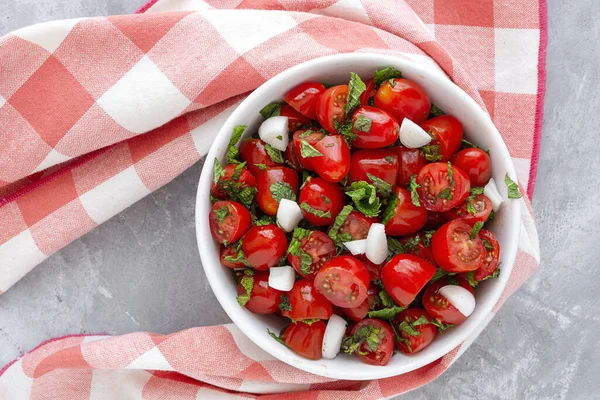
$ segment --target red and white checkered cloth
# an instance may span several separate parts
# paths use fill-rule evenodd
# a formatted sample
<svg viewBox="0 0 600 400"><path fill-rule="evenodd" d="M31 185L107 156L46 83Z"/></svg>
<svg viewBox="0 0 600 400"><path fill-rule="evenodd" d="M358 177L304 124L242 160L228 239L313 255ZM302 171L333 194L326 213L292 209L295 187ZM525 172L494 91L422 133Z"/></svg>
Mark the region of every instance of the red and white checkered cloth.
<svg viewBox="0 0 600 400"><path fill-rule="evenodd" d="M507 144L514 161L522 188L531 196L536 172L545 80L546 0L153 0L134 15L49 22L22 29L0 38L0 294L51 254L166 183L205 155L220 125L247 93L284 69L309 59L336 53L363 51L433 58L449 76L489 112ZM397 395L426 384L440 375L477 335L437 361L403 376L367 382L333 381L291 368L264 353L232 325L191 329L165 336L139 332L119 337L73 336L49 341L0 371L0 399L173 399L286 398L290 395L265 393L294 392L296 399L382 398ZM532 274L539 262L539 250L529 199L524 199L519 253L507 287L494 312Z"/></svg>

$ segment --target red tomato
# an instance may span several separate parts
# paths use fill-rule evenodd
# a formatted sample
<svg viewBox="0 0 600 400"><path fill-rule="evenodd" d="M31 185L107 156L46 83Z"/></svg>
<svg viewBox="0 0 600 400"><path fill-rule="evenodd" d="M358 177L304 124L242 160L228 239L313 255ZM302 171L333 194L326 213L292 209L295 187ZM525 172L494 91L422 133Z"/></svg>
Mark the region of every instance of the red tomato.
<svg viewBox="0 0 600 400"><path fill-rule="evenodd" d="M399 171L397 179L397 185L403 187L407 187L412 176L417 174L423 166L427 164L427 162L420 149L412 149L402 146L395 147L392 147L390 150L397 154L399 161Z"/></svg>
<svg viewBox="0 0 600 400"><path fill-rule="evenodd" d="M429 153L430 161L438 161L445 162L449 161L454 153L458 151L462 144L463 132L462 124L455 118L449 115L438 116L424 122L420 125L424 130L433 135L433 139L429 145L431 150Z"/></svg>
<svg viewBox="0 0 600 400"><path fill-rule="evenodd" d="M466 272L473 271L479 268L483 265L486 255L486 251L479 234L473 239L470 238L472 226L462 220L458 219L449 222L442 226L433 236L431 241L433 254L438 265L443 269L449 272Z"/></svg>
<svg viewBox="0 0 600 400"><path fill-rule="evenodd" d="M284 101L287 103L297 111L303 115L313 120L316 120L316 109L317 103L322 93L326 91L325 86L317 82L304 82L289 91L284 97Z"/></svg>
<svg viewBox="0 0 600 400"><path fill-rule="evenodd" d="M263 164L269 167L280 166L271 160L265 148L265 142L259 139L249 139L242 141L239 151L241 160L247 162L246 166L255 176L260 170L255 164Z"/></svg>
<svg viewBox="0 0 600 400"><path fill-rule="evenodd" d="M372 306L375 300L377 293L377 287L372 284L368 287L367 298L358 306L354 308L342 308L343 313L354 322L358 322L366 317Z"/></svg>
<svg viewBox="0 0 600 400"><path fill-rule="evenodd" d="M411 247L405 251L409 254L412 254L423 259L424 259L434 265L436 264L429 242L429 246L425 246L426 236L424 233L418 233L418 234L403 238L399 241L406 246L409 242L414 243L415 239L415 236L419 236L419 241L415 246Z"/></svg>
<svg viewBox="0 0 600 400"><path fill-rule="evenodd" d="M429 115L431 107L431 102L424 89L415 82L407 79L395 78L384 82L377 91L374 102L375 107L383 109L389 113L401 124L405 117L418 124L424 122Z"/></svg>
<svg viewBox="0 0 600 400"><path fill-rule="evenodd" d="M360 261L362 262L369 272L371 281L372 280L377 280L381 278L381 269L385 262L384 260L384 262L380 264L376 264L372 262L363 254L361 255L357 255L353 257L355 257Z"/></svg>
<svg viewBox="0 0 600 400"><path fill-rule="evenodd" d="M499 265L500 251L500 246L493 232L483 229L478 232L486 250L486 257L482 266L473 272L473 278L478 282L493 274L497 269Z"/></svg>
<svg viewBox="0 0 600 400"><path fill-rule="evenodd" d="M281 292L273 288L268 285L269 273L256 271L253 276L253 287L248 301L244 306L250 311L257 314L270 314L279 310L280 297ZM239 283L237 287L237 293L238 295L247 293L243 286Z"/></svg>
<svg viewBox="0 0 600 400"><path fill-rule="evenodd" d="M332 305L327 299L317 291L312 280L301 279L296 281L288 296L290 302L291 310L286 310L282 311L282 315L291 319L296 320L321 319L329 319L332 314Z"/></svg>
<svg viewBox="0 0 600 400"><path fill-rule="evenodd" d="M341 135L333 135L324 137L313 147L324 156L316 157L313 166L315 171L322 178L329 182L335 183L341 181L348 173L350 169L350 162L351 156L350 149L344 139Z"/></svg>
<svg viewBox="0 0 600 400"><path fill-rule="evenodd" d="M367 297L367 292L370 279L369 272L365 266L358 260L351 256L342 255L334 258L325 263L317 273L315 277L315 289L322 294L334 305L344 308L353 308L359 306Z"/></svg>
<svg viewBox="0 0 600 400"><path fill-rule="evenodd" d="M491 177L491 162L490 158L486 152L477 148L468 148L460 151L452 157L452 161L453 165L456 165L468 175L472 186L485 186Z"/></svg>
<svg viewBox="0 0 600 400"><path fill-rule="evenodd" d="M440 227L445 223L448 222L444 213L441 213L429 211L427 220L426 224L424 228L427 230L436 230Z"/></svg>
<svg viewBox="0 0 600 400"><path fill-rule="evenodd" d="M395 302L402 306L407 306L413 301L419 292L433 276L436 271L436 267L422 258L409 254L398 254L391 259L381 270L381 276L385 289Z"/></svg>
<svg viewBox="0 0 600 400"><path fill-rule="evenodd" d="M352 154L350 165L350 173L348 182L365 181L372 184L372 180L366 174L370 174L383 180L395 187L399 168L398 157L392 151L385 149L373 149L371 150L359 150Z"/></svg>
<svg viewBox="0 0 600 400"><path fill-rule="evenodd" d="M418 331L418 335L414 336L399 327L404 322L411 324L418 320L421 316L425 316L430 322L433 318L424 310L419 308L410 308L398 314L397 314L393 321L392 326L398 335L396 345L398 349L407 354L413 354L422 350L432 342L437 332L436 326L430 323L413 326Z"/></svg>
<svg viewBox="0 0 600 400"><path fill-rule="evenodd" d="M292 190L297 193L299 184L298 175L294 169L280 166L270 168L260 171L256 174L257 184L258 191L255 198L256 202L263 212L268 215L276 215L280 203L274 198L271 191L271 187L274 183L283 182L291 186Z"/></svg>
<svg viewBox="0 0 600 400"><path fill-rule="evenodd" d="M296 156L303 167L308 170L314 170L314 166L315 160L318 160L322 157L302 157L302 141L304 140L310 145L314 147L325 135L323 132L307 129L305 130L300 130L294 133L292 140L294 144L295 152Z"/></svg>
<svg viewBox="0 0 600 400"><path fill-rule="evenodd" d="M303 208L304 217L307 221L316 226L323 226L332 224L344 206L344 193L339 185L328 182L321 178L307 178L304 185L300 191L298 204ZM330 215L325 217L316 215L301 206L304 203L315 209L325 213L329 212Z"/></svg>
<svg viewBox="0 0 600 400"><path fill-rule="evenodd" d="M355 353L361 361L367 364L379 366L387 365L394 352L394 334L389 324L379 319L365 319L355 324L350 333L355 343L360 343L359 349ZM374 351L372 348L373 344L377 344L377 347Z"/></svg>
<svg viewBox="0 0 600 400"><path fill-rule="evenodd" d="M225 266L233 269L237 268L241 268L245 266L243 262L240 260L235 261L231 261L231 259L237 259L239 255L235 248L235 246L231 246L227 247L221 244L220 253L220 263Z"/></svg>
<svg viewBox="0 0 600 400"><path fill-rule="evenodd" d="M229 185L236 182L233 178L234 172L237 164L227 164L223 169L224 173L219 179L217 183L212 185L211 190L211 194L215 197L221 199L225 199L228 197L227 190L224 189ZM240 184L241 188L248 187L256 187L256 182L255 178L252 173L248 171L248 169L244 167L242 170L238 180L236 181Z"/></svg>
<svg viewBox="0 0 600 400"><path fill-rule="evenodd" d="M284 116L288 117L288 126L289 132L293 132L301 126L309 124L312 122L311 119L305 116L297 111L289 105L282 105L280 111L280 116Z"/></svg>
<svg viewBox="0 0 600 400"><path fill-rule="evenodd" d="M337 132L334 121L338 121L338 123L343 123L345 115L344 109L347 101L348 91L348 85L340 85L338 86L334 86L326 90L320 97L317 105L316 114L318 120L322 127L332 134L338 133Z"/></svg>
<svg viewBox="0 0 600 400"><path fill-rule="evenodd" d="M294 269L302 276L307 279L314 279L315 273L330 259L336 256L337 252L334 242L324 233L319 231L312 231L309 237L305 237L301 241L300 249L311 256L312 260L312 263L308 272L303 272L301 268L302 264L300 255L294 256L290 253L288 255L288 260Z"/></svg>
<svg viewBox="0 0 600 400"><path fill-rule="evenodd" d="M452 166L454 187L452 187L447 163L431 163L423 167L418 174L416 178L416 183L421 186L417 190L421 204L425 208L430 211L439 212L447 211L464 202L468 196L471 188L468 176L461 170L458 167ZM443 196L446 194L450 194L450 196Z"/></svg>
<svg viewBox="0 0 600 400"><path fill-rule="evenodd" d="M467 209L467 202L444 213L447 220L457 219L461 219L473 226L477 222L485 222L491 213L493 206L491 200L486 196L482 194L478 195L470 202L477 213L473 214L469 213Z"/></svg>
<svg viewBox="0 0 600 400"><path fill-rule="evenodd" d="M282 336L285 345L304 357L314 360L318 360L322 358L322 346L326 325L323 321L317 321L310 325L300 322L292 323L287 327Z"/></svg>
<svg viewBox="0 0 600 400"><path fill-rule="evenodd" d="M414 233L420 231L424 226L427 220L427 212L424 207L418 207L413 204L411 198L411 193L406 189L400 187L396 187L394 193L398 201L395 206L393 216L385 225L385 231L387 236L402 236Z"/></svg>
<svg viewBox="0 0 600 400"><path fill-rule="evenodd" d="M352 132L357 135L351 144L358 148L380 148L393 145L398 140L399 126L395 119L385 111L369 106L362 106L354 113L352 121Z"/></svg>
<svg viewBox="0 0 600 400"><path fill-rule="evenodd" d="M339 230L339 235L348 234L355 240L366 239L370 228L371 224L378 222L378 219L375 217L368 217L364 216L361 212L356 211L352 211L348 216L342 225Z"/></svg>
<svg viewBox="0 0 600 400"><path fill-rule="evenodd" d="M265 270L278 264L279 260L284 256L287 250L288 244L286 236L283 230L276 225L272 224L261 226L252 226L245 235L242 241L242 248L244 256L249 265L257 270Z"/></svg>
<svg viewBox="0 0 600 400"><path fill-rule="evenodd" d="M364 82L366 86L366 90L361 94L360 99L360 104L363 106L372 106L374 103L374 97L377 91L373 83L373 79L369 79L365 81Z"/></svg>
<svg viewBox="0 0 600 400"><path fill-rule="evenodd" d="M226 245L239 240L250 227L252 219L250 212L241 203L230 201L218 201L213 205L209 214L209 221L211 233L214 239L218 242Z"/></svg>
<svg viewBox="0 0 600 400"><path fill-rule="evenodd" d="M303 168L297 156L294 142L293 140L288 143L287 149L286 147L285 157L288 165L292 166L297 172L302 172Z"/></svg>
<svg viewBox="0 0 600 400"><path fill-rule="evenodd" d="M452 284L451 282L455 282L473 294L475 293L472 288L464 278L457 276L453 276L452 279L448 277L444 277L430 284L426 289L423 295L422 300L423 306L431 316L446 324L451 324L456 325L465 321L467 317L463 315L460 311L451 304L448 301L445 297L438 292L440 288Z"/></svg>

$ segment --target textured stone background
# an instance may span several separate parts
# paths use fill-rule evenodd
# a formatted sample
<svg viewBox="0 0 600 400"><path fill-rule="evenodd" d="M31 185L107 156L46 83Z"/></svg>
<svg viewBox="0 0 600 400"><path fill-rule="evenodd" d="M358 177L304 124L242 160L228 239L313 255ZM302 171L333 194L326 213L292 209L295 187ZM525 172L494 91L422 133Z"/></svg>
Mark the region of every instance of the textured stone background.
<svg viewBox="0 0 600 400"><path fill-rule="evenodd" d="M410 394L414 399L588 399L599 398L600 347L596 343L600 328L600 282L595 275L600 263L598 189L600 182L600 142L598 138L600 99L600 58L599 37L600 3L596 0L549 0L548 88L546 98L543 137L534 204L539 229L543 260L540 270L505 305L478 340L450 370L435 382ZM172 182L51 257L0 298L0 366L5 364L48 338L73 333L99 333L120 334L140 330L168 333L193 326L219 324L229 321L206 282L197 253L193 226L195 192L202 165L199 163ZM23 26L48 20L87 16L131 13L143 0L0 0L0 35Z"/></svg>

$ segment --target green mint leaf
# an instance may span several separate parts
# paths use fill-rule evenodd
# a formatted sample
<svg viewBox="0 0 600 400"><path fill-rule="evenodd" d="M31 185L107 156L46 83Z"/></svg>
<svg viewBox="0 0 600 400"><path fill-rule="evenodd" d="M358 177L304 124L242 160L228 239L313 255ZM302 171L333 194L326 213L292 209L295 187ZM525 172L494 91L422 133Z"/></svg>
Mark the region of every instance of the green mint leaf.
<svg viewBox="0 0 600 400"><path fill-rule="evenodd" d="M331 203L331 199L328 197L324 195L322 195L322 199L325 204L327 204Z"/></svg>
<svg viewBox="0 0 600 400"><path fill-rule="evenodd" d="M372 124L372 120L371 119L367 117L362 115L357 115L356 120L353 125L354 129L364 132L370 132Z"/></svg>
<svg viewBox="0 0 600 400"><path fill-rule="evenodd" d="M399 325L398 329L404 332L410 336L419 336L420 332L410 323L406 321L402 321Z"/></svg>
<svg viewBox="0 0 600 400"><path fill-rule="evenodd" d="M246 164L246 162L242 162L242 163L237 164L233 172L232 176L232 180L236 181L240 181L239 180L244 169Z"/></svg>
<svg viewBox="0 0 600 400"><path fill-rule="evenodd" d="M286 294L282 294L280 297L280 301L279 306L280 311L291 311L292 309L288 296Z"/></svg>
<svg viewBox="0 0 600 400"><path fill-rule="evenodd" d="M522 197L517 184L509 177L507 172L505 179L505 183L508 189L508 198L511 199L517 199Z"/></svg>
<svg viewBox="0 0 600 400"><path fill-rule="evenodd" d="M381 304L385 307L393 307L397 305L385 289L381 289L378 294L379 299L381 300Z"/></svg>
<svg viewBox="0 0 600 400"><path fill-rule="evenodd" d="M487 251L493 251L493 247L491 243L486 239L481 238L484 246Z"/></svg>
<svg viewBox="0 0 600 400"><path fill-rule="evenodd" d="M346 220L348 216L353 210L353 205L346 205L340 212L337 216L334 223L329 231L328 235L334 242L338 243L339 239L339 230L342 226Z"/></svg>
<svg viewBox="0 0 600 400"><path fill-rule="evenodd" d="M396 207L399 201L397 196L392 196L389 200L385 209L382 215L381 223L385 225L386 224L394 217L396 211Z"/></svg>
<svg viewBox="0 0 600 400"><path fill-rule="evenodd" d="M388 82L389 84L392 88L395 87L396 83L394 79L392 78L393 79L389 79Z"/></svg>
<svg viewBox="0 0 600 400"><path fill-rule="evenodd" d="M397 159L391 156L385 156L385 159L388 163L393 164L396 160Z"/></svg>
<svg viewBox="0 0 600 400"><path fill-rule="evenodd" d="M435 230L431 230L427 231L424 231L424 236L422 239L422 241L425 247L430 247L431 245L431 240L434 234L435 234Z"/></svg>
<svg viewBox="0 0 600 400"><path fill-rule="evenodd" d="M228 207L224 206L217 209L215 209L214 212L217 217L219 222L220 222L224 221L225 217L229 214Z"/></svg>
<svg viewBox="0 0 600 400"><path fill-rule="evenodd" d="M283 137L282 135L278 135L277 137L276 135L276 139L280 140L281 142Z"/></svg>
<svg viewBox="0 0 600 400"><path fill-rule="evenodd" d="M371 182L375 187L378 193L384 197L388 197L391 194L392 190L392 185L386 181L372 174L368 173L366 173L367 177L371 180Z"/></svg>
<svg viewBox="0 0 600 400"><path fill-rule="evenodd" d="M487 275L489 276L483 278L482 281L484 281L488 279L491 279L498 278L500 274L500 269L498 266L495 271L490 275Z"/></svg>
<svg viewBox="0 0 600 400"><path fill-rule="evenodd" d="M380 86L384 81L395 78L402 78L402 73L395 68L391 66L381 70L377 70L374 74L373 83L376 88Z"/></svg>
<svg viewBox="0 0 600 400"><path fill-rule="evenodd" d="M489 155L490 151L482 148L481 147L474 144L465 139L462 139L462 148L475 148L483 150L485 152Z"/></svg>
<svg viewBox="0 0 600 400"><path fill-rule="evenodd" d="M301 146L300 153L303 158L320 157L324 155L321 153L312 146L307 140L303 139L302 138L300 142Z"/></svg>
<svg viewBox="0 0 600 400"><path fill-rule="evenodd" d="M259 112L265 119L267 119L274 116L278 116L280 115L281 105L277 103L270 103L262 108Z"/></svg>
<svg viewBox="0 0 600 400"><path fill-rule="evenodd" d="M450 200L453 198L453 194L451 189L449 188L445 188L437 194L436 199L441 198L441 199Z"/></svg>
<svg viewBox="0 0 600 400"><path fill-rule="evenodd" d="M449 273L448 276L448 284L458 286L461 284L456 276L456 273Z"/></svg>
<svg viewBox="0 0 600 400"><path fill-rule="evenodd" d="M239 163L238 156L239 158L239 149L235 146L240 139L244 132L247 127L246 125L242 125L234 127L233 131L228 147L228 159L229 163Z"/></svg>
<svg viewBox="0 0 600 400"><path fill-rule="evenodd" d="M272 337L277 341L280 343L285 345L285 343L283 339L280 335L278 335L271 331L267 328L268 334Z"/></svg>
<svg viewBox="0 0 600 400"><path fill-rule="evenodd" d="M439 108L439 107L434 104L431 104L430 116L428 117L431 118L441 116L446 114Z"/></svg>
<svg viewBox="0 0 600 400"><path fill-rule="evenodd" d="M298 255L303 239L310 237L312 231L298 227L294 229L292 236L287 252L289 254L296 256Z"/></svg>
<svg viewBox="0 0 600 400"><path fill-rule="evenodd" d="M443 155L441 153L441 149L440 145L436 144L432 145L427 145L423 146L420 148L423 155L427 161L431 162L435 162L440 161L443 159Z"/></svg>
<svg viewBox="0 0 600 400"><path fill-rule="evenodd" d="M270 185L270 190L273 197L278 203L284 198L292 201L296 201L296 194L290 184L286 182L276 182Z"/></svg>
<svg viewBox="0 0 600 400"><path fill-rule="evenodd" d="M437 327L439 332L442 332L448 329L449 328L453 327L453 324L445 324L441 322L436 319L433 320L429 322Z"/></svg>
<svg viewBox="0 0 600 400"><path fill-rule="evenodd" d="M495 212L492 210L490 213L490 214L486 222L489 222L493 220L495 216Z"/></svg>
<svg viewBox="0 0 600 400"><path fill-rule="evenodd" d="M267 153L272 161L279 164L283 164L284 163L284 159L282 153L278 150L274 148L270 145L269 144L265 144L265 149Z"/></svg>
<svg viewBox="0 0 600 400"><path fill-rule="evenodd" d="M447 164L448 172L448 181L451 189L455 187L455 182L453 176L453 170L452 165L449 161Z"/></svg>
<svg viewBox="0 0 600 400"><path fill-rule="evenodd" d="M274 216L265 215L258 218L257 218L253 221L254 225L258 226L262 226L276 223L276 217Z"/></svg>
<svg viewBox="0 0 600 400"><path fill-rule="evenodd" d="M474 200L476 196L482 194L485 188L481 187L473 187L470 192L470 195L467 197L466 202L466 209L469 214L474 215L478 212L477 211L473 203Z"/></svg>
<svg viewBox="0 0 600 400"><path fill-rule="evenodd" d="M431 280L429 281L434 282L438 280L443 277L448 275L448 272L438 267L437 267L436 271L434 275L431 279Z"/></svg>
<svg viewBox="0 0 600 400"><path fill-rule="evenodd" d="M416 175L412 175L410 179L409 186L409 190L411 194L411 200L412 204L418 207L420 207L421 206L418 195L417 190L420 186L420 185L416 183Z"/></svg>
<svg viewBox="0 0 600 400"><path fill-rule="evenodd" d="M224 170L223 168L217 159L217 158L214 159L213 174L213 182L215 185L224 174Z"/></svg>
<svg viewBox="0 0 600 400"><path fill-rule="evenodd" d="M374 217L378 216L379 210L381 204L374 186L364 181L360 181L351 183L351 190L346 192L346 193L353 201L358 211L362 212L366 217Z"/></svg>
<svg viewBox="0 0 600 400"><path fill-rule="evenodd" d="M430 321L423 315L416 320L412 322L413 327L414 326L418 326L421 325L430 324Z"/></svg>
<svg viewBox="0 0 600 400"><path fill-rule="evenodd" d="M307 275L314 271L312 271L312 256L301 249L299 249L297 253L297 254L300 258L301 262L300 271L303 275Z"/></svg>
<svg viewBox="0 0 600 400"><path fill-rule="evenodd" d="M338 132L339 134L343 136L348 146L351 146L352 142L352 141L356 139L357 135L352 132L352 123L350 122L343 124L336 120L334 120L334 127Z"/></svg>
<svg viewBox="0 0 600 400"><path fill-rule="evenodd" d="M254 284L253 272L250 270L245 270L244 273L245 274L240 281L241 286L245 289L245 293L238 295L236 298L241 307L244 307L249 300Z"/></svg>
<svg viewBox="0 0 600 400"><path fill-rule="evenodd" d="M402 254L406 252L405 251L404 247L398 240L388 236L387 240L388 250L388 254L387 261L388 261L394 256L398 254Z"/></svg>
<svg viewBox="0 0 600 400"><path fill-rule="evenodd" d="M395 318L398 313L404 311L407 307L393 306L391 307L367 312L368 318L377 318L389 321Z"/></svg>
<svg viewBox="0 0 600 400"><path fill-rule="evenodd" d="M255 195L257 192L257 187L247 186L241 189L237 194L237 198L242 204L248 208L250 208L254 200Z"/></svg>
<svg viewBox="0 0 600 400"><path fill-rule="evenodd" d="M414 236L408 239L404 245L405 252L406 252L415 248L421 241L419 234Z"/></svg>
<svg viewBox="0 0 600 400"><path fill-rule="evenodd" d="M350 76L350 80L348 86L348 90L347 101L345 107L345 115L350 115L356 107L360 106L360 97L366 89L366 85L365 84L358 75L351 71Z"/></svg>
<svg viewBox="0 0 600 400"><path fill-rule="evenodd" d="M306 319L300 320L297 322L301 322L310 326L311 325L316 322L320 321L320 319L316 318L312 318L314 319Z"/></svg>
<svg viewBox="0 0 600 400"><path fill-rule="evenodd" d="M464 275L465 278L468 282L471 287L475 287L477 286L479 282L478 281L474 279L474 271L471 271Z"/></svg>
<svg viewBox="0 0 600 400"><path fill-rule="evenodd" d="M331 213L329 210L326 212L323 211L315 208L303 201L300 205L301 209L302 209L314 215L319 218L331 218Z"/></svg>
<svg viewBox="0 0 600 400"><path fill-rule="evenodd" d="M471 232L470 239L472 240L476 238L479 232L483 226L484 225L483 222L479 221L477 221L474 225Z"/></svg>
<svg viewBox="0 0 600 400"><path fill-rule="evenodd" d="M260 170L264 170L268 168L268 166L264 164L260 163L259 164L255 164L256 167Z"/></svg>

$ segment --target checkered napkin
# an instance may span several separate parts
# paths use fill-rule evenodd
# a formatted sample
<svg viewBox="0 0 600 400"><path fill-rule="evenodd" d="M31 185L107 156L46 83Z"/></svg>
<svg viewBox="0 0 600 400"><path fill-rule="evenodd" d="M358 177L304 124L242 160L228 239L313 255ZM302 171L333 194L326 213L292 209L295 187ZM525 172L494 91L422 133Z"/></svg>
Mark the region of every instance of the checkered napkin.
<svg viewBox="0 0 600 400"><path fill-rule="evenodd" d="M515 164L523 193L533 194L543 102L546 19L545 0L153 0L135 15L56 21L25 28L0 38L0 294L44 259L156 189L164 185L205 155L221 124L248 92L290 66L316 57L345 52L376 52L437 62L447 74L489 112L507 144ZM165 336L138 332L120 337L72 336L49 341L0 371L0 399L105 399L288 398L289 394L264 394L290 392L300 399L382 398L406 392L437 378L468 346L476 335L436 362L398 377L367 382L333 381L294 369L266 355L232 325L191 329ZM488 320L536 268L540 254L529 199L524 198L519 249L509 284Z"/></svg>

